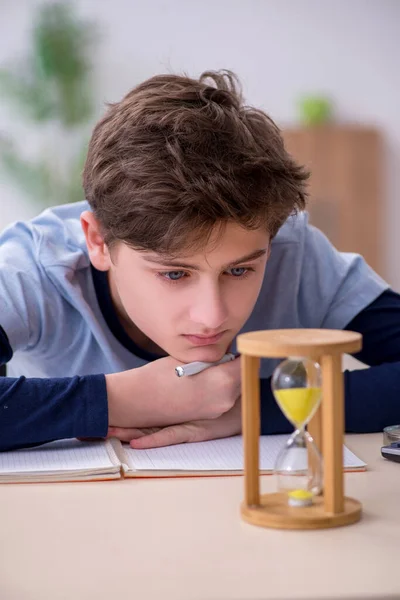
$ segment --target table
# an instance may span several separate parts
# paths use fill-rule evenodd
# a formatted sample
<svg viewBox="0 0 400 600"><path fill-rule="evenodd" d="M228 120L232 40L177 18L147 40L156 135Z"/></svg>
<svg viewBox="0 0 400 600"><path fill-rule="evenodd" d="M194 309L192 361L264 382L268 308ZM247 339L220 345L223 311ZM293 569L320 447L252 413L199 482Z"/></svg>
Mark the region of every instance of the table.
<svg viewBox="0 0 400 600"><path fill-rule="evenodd" d="M361 523L342 528L304 532L282 531L257 528L242 521L239 514L243 483L243 477L132 480L93 483L21 484L0 486L0 600L32 600L175 599L219 599L242 600L339 598L356 599L400 597L399 556L400 522L400 465L380 458L381 434L347 436L346 444L370 466L368 472L345 474L346 492L363 501L364 514ZM263 476L262 491L272 491L274 483L272 476Z"/></svg>

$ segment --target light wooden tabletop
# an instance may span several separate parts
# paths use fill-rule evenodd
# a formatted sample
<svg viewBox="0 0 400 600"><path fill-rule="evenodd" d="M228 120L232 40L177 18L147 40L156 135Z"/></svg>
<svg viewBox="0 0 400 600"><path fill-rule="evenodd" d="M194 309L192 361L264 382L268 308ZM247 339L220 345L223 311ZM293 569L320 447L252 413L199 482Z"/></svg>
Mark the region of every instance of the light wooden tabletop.
<svg viewBox="0 0 400 600"><path fill-rule="evenodd" d="M381 435L347 436L347 445L369 464L369 472L346 474L346 492L362 501L365 514L360 523L343 528L304 532L280 531L257 528L241 521L239 511L242 494L243 477L115 481L97 483L0 485L0 600L96 600L124 598L176 600L209 599L235 600L349 598L400 598L399 555L400 525L400 465L380 459ZM273 490L273 478L265 475L262 482L262 491Z"/></svg>

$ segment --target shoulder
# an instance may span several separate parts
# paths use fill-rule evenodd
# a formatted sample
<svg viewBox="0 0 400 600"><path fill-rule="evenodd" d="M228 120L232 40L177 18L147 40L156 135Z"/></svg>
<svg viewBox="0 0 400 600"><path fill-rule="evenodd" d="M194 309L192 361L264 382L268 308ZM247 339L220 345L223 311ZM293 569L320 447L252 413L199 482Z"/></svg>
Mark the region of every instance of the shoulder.
<svg viewBox="0 0 400 600"><path fill-rule="evenodd" d="M58 344L63 344L69 335L77 335L72 326L75 318L79 320L79 331L83 332L86 321L80 317L93 296L89 258L79 218L81 213L87 209L87 203L83 203L49 208L32 220L16 222L3 231L0 237L0 312L1 324L8 337L12 350L31 350L40 346L42 352L50 355Z"/></svg>
<svg viewBox="0 0 400 600"><path fill-rule="evenodd" d="M80 216L83 211L89 209L86 201L74 204L63 205L47 209L30 221L19 221L6 228L0 236L0 262L8 264L12 262L14 266L28 267L27 262L34 263L37 268L47 269L54 266L59 266L67 268L78 269L90 265L84 235L80 223Z"/></svg>
<svg viewBox="0 0 400 600"><path fill-rule="evenodd" d="M272 248L276 247L282 244L293 244L298 246L303 244L305 236L309 227L309 217L307 212L302 212L289 217L282 226L272 241Z"/></svg>
<svg viewBox="0 0 400 600"><path fill-rule="evenodd" d="M365 261L359 254L341 251L336 248L322 231L309 222L309 216L307 212L302 212L288 218L273 240L271 250L278 256L283 255L290 263L290 269L301 268L302 276L308 280L309 274L320 271L317 281L321 282L321 276L330 281L333 270L338 278L344 277L350 272L362 267Z"/></svg>
<svg viewBox="0 0 400 600"><path fill-rule="evenodd" d="M334 247L324 233L309 223L308 214L304 212L288 219L272 242L271 255L267 264L262 293L268 306L275 306L277 315L281 318L284 311L286 322L308 327L321 327L342 328L359 312L378 297L389 285L376 274L359 254L340 251Z"/></svg>

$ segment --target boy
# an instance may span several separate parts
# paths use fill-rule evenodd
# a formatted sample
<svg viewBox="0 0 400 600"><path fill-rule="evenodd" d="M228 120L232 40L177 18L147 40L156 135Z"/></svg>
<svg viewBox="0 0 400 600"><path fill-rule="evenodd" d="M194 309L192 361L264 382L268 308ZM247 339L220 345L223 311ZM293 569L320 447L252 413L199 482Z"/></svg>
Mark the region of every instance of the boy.
<svg viewBox="0 0 400 600"><path fill-rule="evenodd" d="M0 378L0 448L4 450L69 437L102 437L113 434L139 448L223 437L240 433L240 359L210 368L195 376L178 378L173 371L176 365L199 360L212 362L220 359L228 349L235 351L235 336L242 331L289 327L344 328L362 332L365 344L358 357L373 368L346 374L346 427L348 431L375 431L400 420L400 297L357 256L337 252L321 232L308 225L304 211L307 173L286 153L277 127L263 112L244 106L231 73L206 73L198 80L169 75L154 77L135 88L120 102L110 107L93 132L82 180L87 202L49 209L31 222L14 224L0 238L0 363L10 361L7 378ZM273 399L269 384L274 361L263 361L261 369L262 433L277 433L291 430Z"/></svg>

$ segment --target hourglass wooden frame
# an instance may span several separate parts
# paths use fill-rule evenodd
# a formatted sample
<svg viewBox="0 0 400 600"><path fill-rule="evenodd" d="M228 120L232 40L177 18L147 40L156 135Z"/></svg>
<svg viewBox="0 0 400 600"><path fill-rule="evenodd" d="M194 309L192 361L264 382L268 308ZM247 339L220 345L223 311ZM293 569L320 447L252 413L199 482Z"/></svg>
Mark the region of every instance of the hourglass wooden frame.
<svg viewBox="0 0 400 600"><path fill-rule="evenodd" d="M259 331L242 334L237 338L237 348L241 355L242 381L242 424L244 455L244 473L245 495L241 510L243 519L255 525L283 529L316 529L348 525L359 520L361 516L361 504L358 500L344 496L343 453L344 431L344 386L342 368L342 354L360 351L362 344L362 335L356 332L318 329L284 329L280 330ZM321 494L315 498L312 506L300 507L288 506L286 494L278 492L260 495L259 445L260 427L260 407L259 366L260 358L280 358L294 357L310 357L320 363L322 375L322 396L320 406L308 425L308 430L322 455L323 463L323 489Z"/></svg>

